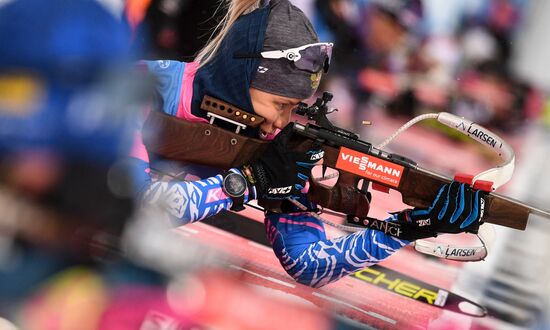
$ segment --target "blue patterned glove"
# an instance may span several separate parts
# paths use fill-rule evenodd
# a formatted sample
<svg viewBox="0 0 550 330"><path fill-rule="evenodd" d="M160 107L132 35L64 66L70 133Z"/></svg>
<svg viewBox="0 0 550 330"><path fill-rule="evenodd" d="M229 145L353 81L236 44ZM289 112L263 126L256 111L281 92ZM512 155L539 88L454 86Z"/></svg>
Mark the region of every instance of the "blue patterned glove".
<svg viewBox="0 0 550 330"><path fill-rule="evenodd" d="M480 190L474 190L468 185L454 181L450 184L443 185L439 191L437 196L432 204L429 208L421 209L418 208L405 210L398 214L398 221L403 224L410 236L406 239L412 240L429 237L435 237L439 233L457 233L466 232L477 233L479 226L482 222L484 212L485 200L484 198L486 193Z"/></svg>

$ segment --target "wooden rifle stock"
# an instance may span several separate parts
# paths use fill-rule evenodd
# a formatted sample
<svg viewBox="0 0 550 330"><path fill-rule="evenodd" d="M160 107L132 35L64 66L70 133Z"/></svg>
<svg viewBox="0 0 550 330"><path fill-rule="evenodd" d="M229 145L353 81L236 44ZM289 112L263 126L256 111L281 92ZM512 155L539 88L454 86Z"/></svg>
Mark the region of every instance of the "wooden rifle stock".
<svg viewBox="0 0 550 330"><path fill-rule="evenodd" d="M216 167L223 169L239 166L252 162L264 151L269 142L240 135L207 123L195 123L183 120L158 112L152 112L145 123L143 138L148 151L169 159ZM335 187L328 188L312 182L312 200L324 207L337 211L361 217L367 216L369 199L363 194L358 192L357 186L362 177L341 170L338 181ZM434 200L441 186L453 180L418 168L405 166L398 188L378 183L401 192L403 202L414 207L428 207ZM487 194L483 221L521 230L526 228L531 208L496 194ZM324 144L324 165L335 169L340 152L340 147ZM296 133L291 142L291 150L305 151L312 145L313 139ZM264 207L276 209L275 204L264 201L259 201Z"/></svg>
<svg viewBox="0 0 550 330"><path fill-rule="evenodd" d="M251 162L265 150L269 142L246 137L215 126L208 123L186 121L157 111L152 111L146 121L143 130L143 139L148 151L168 159L215 167L226 170L232 167L240 166Z"/></svg>

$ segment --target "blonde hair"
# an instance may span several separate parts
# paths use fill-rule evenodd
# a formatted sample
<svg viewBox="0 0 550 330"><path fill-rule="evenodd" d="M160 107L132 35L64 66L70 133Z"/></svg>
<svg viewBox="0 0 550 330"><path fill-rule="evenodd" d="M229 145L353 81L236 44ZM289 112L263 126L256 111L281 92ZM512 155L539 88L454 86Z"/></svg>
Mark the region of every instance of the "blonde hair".
<svg viewBox="0 0 550 330"><path fill-rule="evenodd" d="M219 48L223 40L234 23L240 16L251 12L260 7L260 0L221 0L220 5L221 7L226 1L227 13L217 26L208 42L198 53L194 60L200 62L199 66L203 66L212 59Z"/></svg>

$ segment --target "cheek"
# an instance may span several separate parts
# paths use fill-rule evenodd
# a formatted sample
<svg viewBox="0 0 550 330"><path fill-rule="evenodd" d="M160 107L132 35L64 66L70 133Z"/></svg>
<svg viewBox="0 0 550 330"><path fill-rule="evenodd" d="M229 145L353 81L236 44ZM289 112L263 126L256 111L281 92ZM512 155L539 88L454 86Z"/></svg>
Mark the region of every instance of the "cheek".
<svg viewBox="0 0 550 330"><path fill-rule="evenodd" d="M282 121L282 126L286 126L290 121L292 116L292 110L286 110L281 114L280 118Z"/></svg>
<svg viewBox="0 0 550 330"><path fill-rule="evenodd" d="M271 107L266 105L262 105L260 106L259 106L254 109L257 115L261 116L266 119L266 123L272 123L276 121L277 119L277 111Z"/></svg>

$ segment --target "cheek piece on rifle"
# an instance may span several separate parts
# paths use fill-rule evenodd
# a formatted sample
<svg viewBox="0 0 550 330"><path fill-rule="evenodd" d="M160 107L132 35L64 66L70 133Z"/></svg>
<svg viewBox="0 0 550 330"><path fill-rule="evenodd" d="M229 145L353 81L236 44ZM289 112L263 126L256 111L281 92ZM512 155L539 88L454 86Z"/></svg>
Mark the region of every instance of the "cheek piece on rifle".
<svg viewBox="0 0 550 330"><path fill-rule="evenodd" d="M477 233L483 217L485 204L485 192L472 189L469 185L455 181L451 183L443 185L433 203L430 207L425 209L417 208L402 211L397 214L398 221L404 228L405 235L400 238L411 241L431 237L436 237L438 233L459 233L464 232Z"/></svg>

